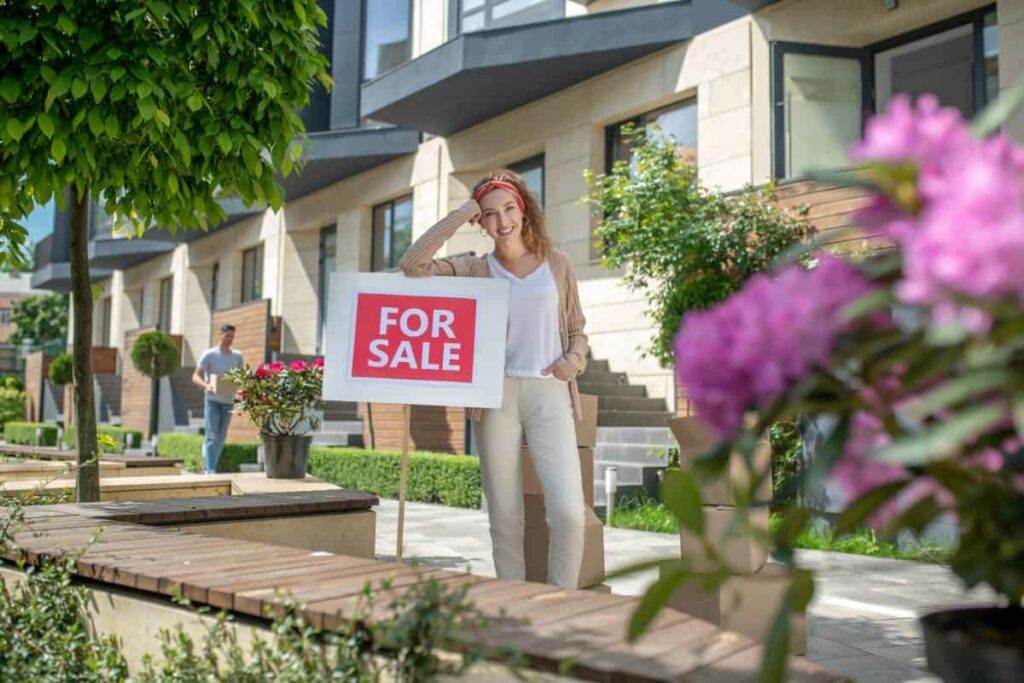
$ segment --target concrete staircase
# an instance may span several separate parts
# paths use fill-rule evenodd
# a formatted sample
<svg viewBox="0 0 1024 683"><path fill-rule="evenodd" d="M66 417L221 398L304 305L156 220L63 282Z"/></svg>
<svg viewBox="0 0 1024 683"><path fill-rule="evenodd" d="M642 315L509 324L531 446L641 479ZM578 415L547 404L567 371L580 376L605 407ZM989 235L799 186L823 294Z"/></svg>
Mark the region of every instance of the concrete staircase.
<svg viewBox="0 0 1024 683"><path fill-rule="evenodd" d="M103 374L94 374L94 390L96 413L98 422L113 425L120 425L121 419L121 377L117 374L101 373Z"/></svg>
<svg viewBox="0 0 1024 683"><path fill-rule="evenodd" d="M607 360L589 360L586 372L580 376L578 382L581 393L596 395L599 400L598 427L664 427L666 421L671 415L664 399L647 397L647 386L630 384L625 373L611 371Z"/></svg>
<svg viewBox="0 0 1024 683"><path fill-rule="evenodd" d="M204 426L204 397L202 391L192 383L191 378L195 367L178 367L168 378L170 383L175 405L175 432L199 434Z"/></svg>
<svg viewBox="0 0 1024 683"><path fill-rule="evenodd" d="M324 446L343 446L360 447L364 446L363 433L363 424L358 412L358 406L356 402L333 401L324 401L323 406L323 415L320 429L313 435L313 445ZM317 356L276 352L273 355L273 360L287 365L296 360L311 363Z"/></svg>

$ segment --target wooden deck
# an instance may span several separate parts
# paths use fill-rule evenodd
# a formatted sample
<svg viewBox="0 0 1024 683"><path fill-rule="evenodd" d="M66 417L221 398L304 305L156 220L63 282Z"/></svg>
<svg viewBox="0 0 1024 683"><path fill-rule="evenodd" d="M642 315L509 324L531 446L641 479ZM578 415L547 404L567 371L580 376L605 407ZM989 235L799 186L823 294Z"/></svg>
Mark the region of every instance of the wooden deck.
<svg viewBox="0 0 1024 683"><path fill-rule="evenodd" d="M62 450L52 447L41 447L18 445L0 445L0 456L41 460L68 462L77 462L77 452L73 450ZM143 468L181 466L182 459L108 453L101 453L100 462L111 462L120 463L131 468Z"/></svg>
<svg viewBox="0 0 1024 683"><path fill-rule="evenodd" d="M563 660L572 659L572 676L595 681L742 681L755 679L762 648L748 638L672 610L664 610L649 633L632 646L625 641L626 626L637 603L635 598L581 591L565 591L549 585L479 577L468 574L337 555L316 557L304 550L178 532L160 525L193 521L315 514L368 508L378 502L374 496L351 491L335 490L294 494L267 494L125 503L71 504L25 507L27 528L17 532L14 538L30 564L71 552L79 552L76 571L83 579L165 596L181 595L195 602L258 618L281 607L281 590L302 605L303 614L316 627L330 629L339 626L357 607L358 595L367 583L382 597L374 602L382 609L389 601L381 582L388 580L391 592L431 578L453 587L467 585L469 598L485 613L496 616L503 607L508 614L484 630L462 636L478 644L515 648L524 654L532 669L557 672ZM823 682L845 680L811 663L794 658L788 680ZM0 520L10 512L0 508ZM14 550L4 556L15 560Z"/></svg>

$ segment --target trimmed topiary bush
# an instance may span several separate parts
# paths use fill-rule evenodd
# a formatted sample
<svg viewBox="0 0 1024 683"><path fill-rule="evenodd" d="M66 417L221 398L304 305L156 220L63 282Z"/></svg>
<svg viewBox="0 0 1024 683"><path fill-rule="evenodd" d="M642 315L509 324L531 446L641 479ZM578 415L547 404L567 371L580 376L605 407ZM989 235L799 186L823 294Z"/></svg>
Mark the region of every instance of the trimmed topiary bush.
<svg viewBox="0 0 1024 683"><path fill-rule="evenodd" d="M481 477L478 457L422 452L410 453L407 500L442 504L451 506L478 509L481 503ZM308 469L309 473L323 480L344 488L352 488L390 498L398 498L401 454L397 452L377 451L354 448L315 447L310 450Z"/></svg>
<svg viewBox="0 0 1024 683"><path fill-rule="evenodd" d="M71 354L67 353L63 353L56 357L50 364L48 371L48 378L55 384L63 386L72 383L73 379L73 360Z"/></svg>
<svg viewBox="0 0 1024 683"><path fill-rule="evenodd" d="M132 442L135 448L142 446L143 434L140 430L134 430L121 427L106 425L97 425L97 435L109 435L113 441L113 447L100 442L100 452L122 453L128 448L128 436L132 435ZM76 431L74 426L69 426L64 435L64 443L69 448L74 448L76 444Z"/></svg>
<svg viewBox="0 0 1024 683"><path fill-rule="evenodd" d="M4 439L9 444L28 445L32 446L36 445L36 429L42 429L41 436L38 446L56 446L58 437L58 425L50 423L11 421L4 424Z"/></svg>
<svg viewBox="0 0 1024 683"><path fill-rule="evenodd" d="M24 382L20 376L13 374L4 375L1 382L3 388L12 389L22 391L24 390Z"/></svg>
<svg viewBox="0 0 1024 683"><path fill-rule="evenodd" d="M141 334L135 341L129 354L135 368L141 373L152 379L158 379L170 374L179 365L179 352L171 337L166 333L158 331L152 331Z"/></svg>
<svg viewBox="0 0 1024 683"><path fill-rule="evenodd" d="M4 387L0 387L0 425L4 425L9 422L22 420L24 416L24 412L26 396L25 392L19 389Z"/></svg>
<svg viewBox="0 0 1024 683"><path fill-rule="evenodd" d="M202 451L203 437L199 435L175 433L159 433L157 448L157 455L163 457L181 459L183 468L190 471L201 472L203 468ZM242 463L256 463L258 443L252 442L230 442L225 444L218 463L217 472L222 473L238 472Z"/></svg>

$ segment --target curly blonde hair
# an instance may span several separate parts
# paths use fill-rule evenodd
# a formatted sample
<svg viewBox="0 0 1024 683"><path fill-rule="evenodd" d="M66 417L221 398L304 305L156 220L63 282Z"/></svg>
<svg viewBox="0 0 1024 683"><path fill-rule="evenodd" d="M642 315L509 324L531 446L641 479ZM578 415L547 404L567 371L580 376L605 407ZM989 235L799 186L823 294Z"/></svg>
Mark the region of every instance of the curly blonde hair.
<svg viewBox="0 0 1024 683"><path fill-rule="evenodd" d="M543 212L535 195L531 192L522 176L515 172L504 168L490 172L475 185L472 192L472 196L476 196L477 191L490 181L498 180L510 183L516 187L524 202L524 215L522 231L524 243L528 251L543 259L547 259L551 255L553 248L544 221Z"/></svg>

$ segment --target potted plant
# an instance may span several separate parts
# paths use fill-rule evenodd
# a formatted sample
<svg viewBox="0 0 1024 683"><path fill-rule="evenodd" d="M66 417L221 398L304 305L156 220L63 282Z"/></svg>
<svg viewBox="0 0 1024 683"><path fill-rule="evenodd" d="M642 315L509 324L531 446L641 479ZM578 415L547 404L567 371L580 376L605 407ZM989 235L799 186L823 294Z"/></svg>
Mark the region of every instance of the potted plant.
<svg viewBox="0 0 1024 683"><path fill-rule="evenodd" d="M150 378L152 387L151 392L149 433L151 438L156 435L158 428L158 384L159 379L172 373L180 361L179 350L173 339L168 334L158 331L149 331L138 336L133 345L130 354L133 365L137 371Z"/></svg>
<svg viewBox="0 0 1024 683"><path fill-rule="evenodd" d="M231 370L224 375L237 385L236 410L247 414L260 431L268 478L303 478L306 474L309 449L313 437L308 434L320 427L320 415L317 408L322 396L323 374L323 358L318 358L309 364L298 359L287 366L278 362L259 365L255 368L248 366Z"/></svg>
<svg viewBox="0 0 1024 683"><path fill-rule="evenodd" d="M940 107L935 97L895 98L886 113L869 121L864 140L853 148L859 179L873 196L859 222L871 232L885 236L893 247L857 260L825 253L811 243L812 267L790 262L770 276L758 276L714 309L686 315L676 339L677 372L700 416L715 433L719 442L699 459L667 476L662 495L686 529L706 540L699 486L727 475L737 457L749 473L730 533L752 535L790 568L790 582L768 641L761 680L784 680L790 615L805 609L813 594L813 576L795 565L794 541L811 520L812 510L791 502L781 525L769 534L746 523L758 485L772 473L754 465L754 443L771 425L786 418L827 416L832 425L800 479L805 488L829 483L840 496L836 535L870 524L888 538L920 534L938 520L954 521L960 528L949 566L967 588L986 585L999 597L994 605L932 613L922 618L929 668L946 680L1024 681L1024 332L1024 149L1002 135L989 136L1024 97L1024 86L1018 86L981 115L971 131L956 110ZM631 632L638 636L678 585L695 578L687 559L663 562L661 575L634 616ZM707 555L725 577L729 570L707 543Z"/></svg>

